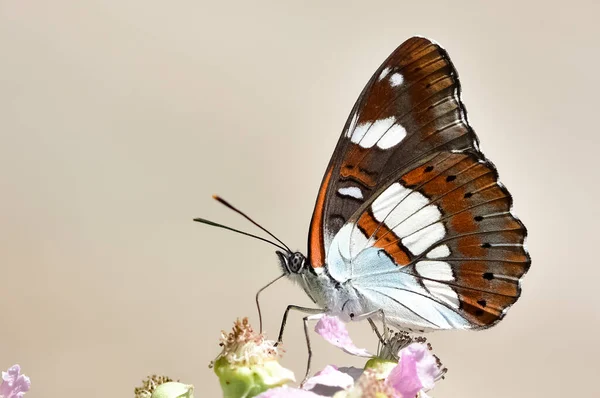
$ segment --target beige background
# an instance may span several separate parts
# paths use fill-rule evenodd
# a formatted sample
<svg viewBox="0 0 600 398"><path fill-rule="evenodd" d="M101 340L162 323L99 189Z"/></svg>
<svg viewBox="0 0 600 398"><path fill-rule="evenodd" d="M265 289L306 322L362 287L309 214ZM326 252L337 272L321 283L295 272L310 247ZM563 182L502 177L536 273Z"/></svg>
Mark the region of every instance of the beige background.
<svg viewBox="0 0 600 398"><path fill-rule="evenodd" d="M219 397L218 385L207 364L218 352L217 337L237 316L250 315L255 322L254 291L278 274L276 256L267 245L192 222L192 217L203 216L249 230L251 226L210 199L216 192L243 208L294 247L304 250L309 219L322 175L351 106L371 74L397 45L415 33L434 38L448 49L462 77L465 102L484 151L496 164L515 198L515 210L529 228L533 266L524 284L523 297L500 326L487 331L434 334L429 338L450 372L433 394L438 397L527 397L598 396L599 314L597 289L600 267L593 249L598 247L598 93L600 85L597 17L600 11L597 1L405 1L367 2L347 1L156 2L139 0L51 1L0 0L0 279L0 368L19 362L34 381L30 397L131 396L143 377L155 371L196 384L200 397ZM285 282L266 292L264 299L268 333L274 338L286 303L308 304L302 292ZM284 363L301 375L306 357L299 315L290 320ZM315 338L317 368L327 363L361 364ZM373 348L373 340L365 324L350 328L360 343Z"/></svg>

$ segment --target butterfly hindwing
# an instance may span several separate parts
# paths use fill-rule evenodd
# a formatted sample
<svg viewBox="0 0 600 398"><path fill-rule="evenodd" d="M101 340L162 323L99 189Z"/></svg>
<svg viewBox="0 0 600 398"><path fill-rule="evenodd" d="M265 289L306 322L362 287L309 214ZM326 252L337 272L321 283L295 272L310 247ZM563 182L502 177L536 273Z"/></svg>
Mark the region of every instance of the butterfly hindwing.
<svg viewBox="0 0 600 398"><path fill-rule="evenodd" d="M529 267L530 259L523 245L526 234L525 226L510 213L512 201L510 194L499 182L494 166L474 152L441 152L426 162L389 183L361 213L352 217L343 229L351 232L335 236L330 249L332 256L327 258L331 274L343 280L350 280L358 290L367 289L373 294L386 295L408 307L422 319L414 325L424 328L477 328L489 326L497 322L520 295L520 280ZM383 268L383 261L369 253L374 250L385 255L395 269ZM464 322L443 322L437 318L442 314L441 320L458 314ZM338 253L345 253L344 262L334 256ZM428 306L416 304L424 299L431 301ZM403 286L401 290L393 286Z"/></svg>
<svg viewBox="0 0 600 398"><path fill-rule="evenodd" d="M466 121L466 112L459 98L460 86L457 73L445 51L438 45L425 38L413 37L399 46L379 68L363 90L349 117L322 182L314 212L309 235L309 259L314 268L325 265L326 249L332 241L333 237L356 211L371 198L383 182L403 171L411 169L425 158L441 150L460 150L477 147L476 138Z"/></svg>

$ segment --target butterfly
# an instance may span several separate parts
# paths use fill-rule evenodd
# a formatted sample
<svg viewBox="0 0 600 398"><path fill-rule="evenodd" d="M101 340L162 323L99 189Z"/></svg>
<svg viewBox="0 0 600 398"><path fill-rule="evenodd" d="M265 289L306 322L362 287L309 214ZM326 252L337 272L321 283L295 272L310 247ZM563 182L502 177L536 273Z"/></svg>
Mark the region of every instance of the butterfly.
<svg viewBox="0 0 600 398"><path fill-rule="evenodd" d="M400 45L373 74L353 107L326 170L318 193L310 226L307 255L292 251L276 238L285 248L277 252L284 275L297 282L319 309L290 306L288 309L301 309L338 316L344 321L383 316L386 322L403 330L422 331L449 329L483 329L498 323L520 296L522 279L530 265L530 257L524 245L527 229L512 213L512 196L498 180L497 168L479 151L478 139L468 122L458 75L446 51L431 40L421 37L412 37Z"/></svg>

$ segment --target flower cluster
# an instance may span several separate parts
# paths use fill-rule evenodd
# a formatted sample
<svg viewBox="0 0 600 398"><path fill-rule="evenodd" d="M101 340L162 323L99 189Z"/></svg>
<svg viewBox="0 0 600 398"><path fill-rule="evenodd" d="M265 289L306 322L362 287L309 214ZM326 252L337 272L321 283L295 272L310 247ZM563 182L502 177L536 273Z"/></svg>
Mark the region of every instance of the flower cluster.
<svg viewBox="0 0 600 398"><path fill-rule="evenodd" d="M321 394L334 390L333 398L412 398L417 396L426 397L425 392L433 388L435 382L442 377L445 371L435 356L430 353L430 346L425 344L421 338L416 343L405 334L399 333L393 335L386 343L378 355L371 358L367 363L364 370L356 369L338 369L330 365L306 381L300 389L285 386L267 391L257 397L262 398L316 398L330 396ZM344 324L337 317L325 316L319 320L315 329L326 340L345 351L358 355L365 356L366 351L356 347L350 338ZM399 351L390 355L389 346L400 347Z"/></svg>
<svg viewBox="0 0 600 398"><path fill-rule="evenodd" d="M355 368L339 368L329 365L308 379L299 387L289 386L295 380L294 373L278 364L281 348L261 334L255 333L246 318L236 321L230 333L222 332L220 345L223 350L210 365L219 379L224 398L364 398L426 398L426 394L445 373L439 361L431 352L431 347L421 338L412 338L406 333L394 333L384 339L382 346L376 355L356 346L352 341L344 323L336 317L322 315L314 330L328 342L350 354L370 358L363 369ZM193 387L164 378L154 376L147 379L143 387L136 389L136 398L192 398Z"/></svg>
<svg viewBox="0 0 600 398"><path fill-rule="evenodd" d="M2 382L0 385L0 398L22 398L26 392L29 391L31 385L29 377L20 373L20 366L17 364L9 368L6 372L2 370Z"/></svg>

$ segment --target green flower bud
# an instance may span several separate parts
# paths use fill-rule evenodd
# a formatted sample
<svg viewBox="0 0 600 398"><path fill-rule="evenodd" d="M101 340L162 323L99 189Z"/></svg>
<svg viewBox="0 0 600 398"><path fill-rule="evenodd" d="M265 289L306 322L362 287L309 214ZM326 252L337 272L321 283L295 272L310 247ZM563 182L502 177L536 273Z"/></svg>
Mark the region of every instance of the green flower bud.
<svg viewBox="0 0 600 398"><path fill-rule="evenodd" d="M193 398L193 386L184 384L179 382L168 382L158 386L154 391L151 396L151 398Z"/></svg>
<svg viewBox="0 0 600 398"><path fill-rule="evenodd" d="M378 379L385 379L390 373L393 368L398 365L398 362L390 360L377 357L373 357L367 361L364 367L365 370L371 370Z"/></svg>
<svg viewBox="0 0 600 398"><path fill-rule="evenodd" d="M273 341L265 340L264 335L255 333L246 319L235 321L232 332L228 334L222 332L221 343L223 350L212 364L215 373L218 377L223 391L224 398L248 398L253 397L271 388L295 381L293 373L278 363L279 354Z"/></svg>
<svg viewBox="0 0 600 398"><path fill-rule="evenodd" d="M170 378L166 376L153 375L148 377L143 381L143 385L141 387L135 388L135 398L193 398L193 386L174 381Z"/></svg>

